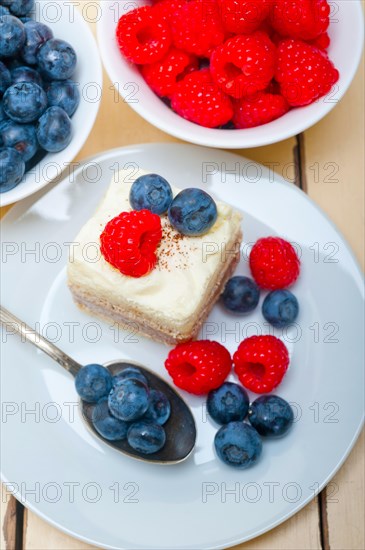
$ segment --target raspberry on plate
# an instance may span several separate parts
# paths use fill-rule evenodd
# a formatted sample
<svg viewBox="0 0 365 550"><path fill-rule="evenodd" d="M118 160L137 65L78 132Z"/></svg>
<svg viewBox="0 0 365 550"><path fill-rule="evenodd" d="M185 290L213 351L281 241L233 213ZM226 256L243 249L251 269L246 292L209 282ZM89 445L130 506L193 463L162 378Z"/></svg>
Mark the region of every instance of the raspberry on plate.
<svg viewBox="0 0 365 550"><path fill-rule="evenodd" d="M197 57L192 54L177 49L172 47L168 52L164 58L155 62L141 66L141 72L148 85L158 96L170 98L175 91L177 83L185 77L189 73L199 68L199 63Z"/></svg>
<svg viewBox="0 0 365 550"><path fill-rule="evenodd" d="M276 0L273 5L270 18L272 26L281 36L305 40L313 40L328 29L330 21L330 7L327 0Z"/></svg>
<svg viewBox="0 0 365 550"><path fill-rule="evenodd" d="M328 93L339 78L339 73L330 60L325 52L312 45L299 40L288 39L281 42L278 48L278 61L275 74L275 78L280 84L281 93L286 99L291 106L304 106L312 103L317 99Z"/></svg>
<svg viewBox="0 0 365 550"><path fill-rule="evenodd" d="M295 250L289 242L279 237L269 237L259 239L253 247L250 254L249 261L251 272L257 284L262 288L271 290L282 289L291 286L298 278L300 271L300 262Z"/></svg>
<svg viewBox="0 0 365 550"><path fill-rule="evenodd" d="M171 33L167 23L151 6L144 6L135 9L123 15L119 20L116 33L119 47L124 56L130 61L139 64L152 63L163 58L167 52L171 44Z"/></svg>
<svg viewBox="0 0 365 550"><path fill-rule="evenodd" d="M172 107L174 111L184 118L188 120L209 128L214 128L225 124L230 121L233 115L233 110L230 98L222 92L222 91L212 79L209 69L204 69L194 72L188 75L177 85L176 90L172 97Z"/></svg>
<svg viewBox="0 0 365 550"><path fill-rule="evenodd" d="M155 266L157 261L156 250L161 240L162 236L161 221L159 216L147 210L124 212L117 216L107 223L100 237L101 245L101 252L106 261L125 275L135 277L140 277L149 273Z"/></svg>
<svg viewBox="0 0 365 550"><path fill-rule="evenodd" d="M253 32L259 28L260 26L269 15L271 6L271 0L218 0L221 13L221 18L225 29L229 32L237 34L248 34Z"/></svg>
<svg viewBox="0 0 365 550"><path fill-rule="evenodd" d="M213 49L224 42L225 36L225 32L221 23L218 5L215 1L192 0L179 9L174 13L174 17L170 19L174 44L178 48L202 57L209 57Z"/></svg>
<svg viewBox="0 0 365 550"><path fill-rule="evenodd" d="M235 98L239 98L253 94L258 91L264 90L268 86L274 75L276 64L276 48L266 33L259 31L250 35L238 35L229 39L222 45L215 49L211 57L211 73L214 80L221 88L224 92Z"/></svg>
<svg viewBox="0 0 365 550"><path fill-rule="evenodd" d="M262 92L259 92L252 97L242 98L234 104L234 110L233 123L237 129L250 128L266 124L282 116L288 112L289 106L285 98L281 95Z"/></svg>
<svg viewBox="0 0 365 550"><path fill-rule="evenodd" d="M165 362L165 366L173 380L174 384L180 388L192 394L201 395L206 393L221 386L231 371L232 365L232 360L230 354L227 349L216 341L203 340L179 344L170 352Z"/></svg>
<svg viewBox="0 0 365 550"><path fill-rule="evenodd" d="M270 392L280 384L287 370L289 363L289 356L288 351L284 343L274 336L268 335L262 336L253 336L246 339L240 344L233 357L234 366L235 372L243 386L247 389L257 393L266 393Z"/></svg>

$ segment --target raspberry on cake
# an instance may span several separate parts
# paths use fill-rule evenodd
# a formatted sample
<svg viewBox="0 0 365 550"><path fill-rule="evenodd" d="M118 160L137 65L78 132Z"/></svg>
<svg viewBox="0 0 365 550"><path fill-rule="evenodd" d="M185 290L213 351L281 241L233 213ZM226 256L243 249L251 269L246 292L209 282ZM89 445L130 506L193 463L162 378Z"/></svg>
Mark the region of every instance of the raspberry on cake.
<svg viewBox="0 0 365 550"><path fill-rule="evenodd" d="M184 235L174 228L166 213L160 216L145 210L133 211L129 198L132 185L129 170L122 171L112 181L104 199L95 213L76 237L68 265L68 283L76 304L91 314L99 316L110 322L124 326L129 323L138 326L139 332L156 340L171 344L188 341L197 336L201 326L219 297L225 284L233 272L239 259L242 236L240 214L227 204L217 201L217 220L205 233L197 236ZM102 233L104 245L97 260L89 260L84 252L91 243L100 248ZM136 228L137 223L145 223L146 233ZM179 189L172 188L173 197L179 194ZM213 248L219 252L208 254L203 253ZM124 239L128 241L128 251L123 248ZM222 247L232 253L221 254ZM138 171L136 179L146 173ZM131 238L127 232L134 227Z"/></svg>

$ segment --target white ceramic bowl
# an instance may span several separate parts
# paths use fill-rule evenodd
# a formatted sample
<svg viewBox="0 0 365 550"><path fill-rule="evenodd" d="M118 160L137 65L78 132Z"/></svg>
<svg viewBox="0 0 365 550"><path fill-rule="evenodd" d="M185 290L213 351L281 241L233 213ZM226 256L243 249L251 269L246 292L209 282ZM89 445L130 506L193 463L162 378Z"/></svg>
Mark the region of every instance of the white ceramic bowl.
<svg viewBox="0 0 365 550"><path fill-rule="evenodd" d="M80 96L80 104L72 118L73 134L72 140L68 147L56 154L48 154L32 169L26 173L21 183L10 191L0 194L0 205L2 206L16 202L34 193L52 181L68 168L88 137L96 118L99 108L102 90L102 66L96 42L88 24L72 3L64 0L58 0L58 2L44 2L44 0L36 0L36 19L45 23L51 28L56 38L64 39L73 46L77 54L78 59L76 71L72 78L79 84Z"/></svg>
<svg viewBox="0 0 365 550"><path fill-rule="evenodd" d="M207 146L233 149L254 147L275 143L302 132L316 123L332 110L345 93L355 75L361 56L363 44L363 15L360 0L343 0L331 3L332 7L330 34L332 43L329 52L330 57L340 72L341 78L331 92L310 106L294 109L279 119L261 127L241 130L221 130L204 128L183 119L166 106L150 89L136 67L127 62L122 56L118 48L115 37L115 29L120 16L138 5L149 4L149 0L119 0L119 4L113 0L102 0L102 16L98 23L98 40L103 63L113 83L126 102L145 119L160 129L174 136L193 143Z"/></svg>

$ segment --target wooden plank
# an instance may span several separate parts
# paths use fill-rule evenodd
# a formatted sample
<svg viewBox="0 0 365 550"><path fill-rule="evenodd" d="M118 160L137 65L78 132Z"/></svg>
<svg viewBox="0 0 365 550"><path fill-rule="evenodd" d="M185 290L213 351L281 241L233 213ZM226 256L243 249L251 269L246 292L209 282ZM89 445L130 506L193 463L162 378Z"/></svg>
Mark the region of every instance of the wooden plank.
<svg viewBox="0 0 365 550"><path fill-rule="evenodd" d="M350 89L345 97L327 117L317 125L306 132L302 141L302 152L305 158L304 184L308 193L332 219L342 232L352 248L363 269L365 263L364 254L364 158L365 140L363 123L364 119L364 65L362 61L360 69ZM351 455L327 489L327 497L322 504L322 518L328 527L328 533L322 533L324 546L336 550L363 550L365 546L364 517L364 436L363 433Z"/></svg>
<svg viewBox="0 0 365 550"><path fill-rule="evenodd" d="M9 494L4 484L1 484L1 500L0 509L1 523L2 527L0 537L0 548L3 550L16 550L17 523L16 520L17 502L15 498Z"/></svg>

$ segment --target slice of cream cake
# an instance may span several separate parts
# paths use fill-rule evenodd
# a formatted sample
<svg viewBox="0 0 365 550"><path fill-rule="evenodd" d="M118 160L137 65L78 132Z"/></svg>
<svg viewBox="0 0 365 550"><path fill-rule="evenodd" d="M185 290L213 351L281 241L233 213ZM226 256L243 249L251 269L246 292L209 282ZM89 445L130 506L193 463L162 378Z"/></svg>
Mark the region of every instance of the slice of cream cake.
<svg viewBox="0 0 365 550"><path fill-rule="evenodd" d="M122 170L112 181L106 194L94 215L83 227L74 241L68 264L68 283L75 302L80 308L109 322L118 324L124 328L132 323L139 333L168 344L174 344L194 339L233 272L239 260L242 237L241 226L241 214L223 202L216 202L218 215L216 221L206 234L199 236L184 236L173 228L166 214L161 216L162 238L156 251L157 261L155 267L146 275L139 277L124 275L107 261L101 252L96 257L88 251L96 248L100 252L100 237L107 223L123 212L133 211L128 198L132 183L129 171ZM147 173L140 170L134 175L136 179ZM173 196L181 190L172 187Z"/></svg>

